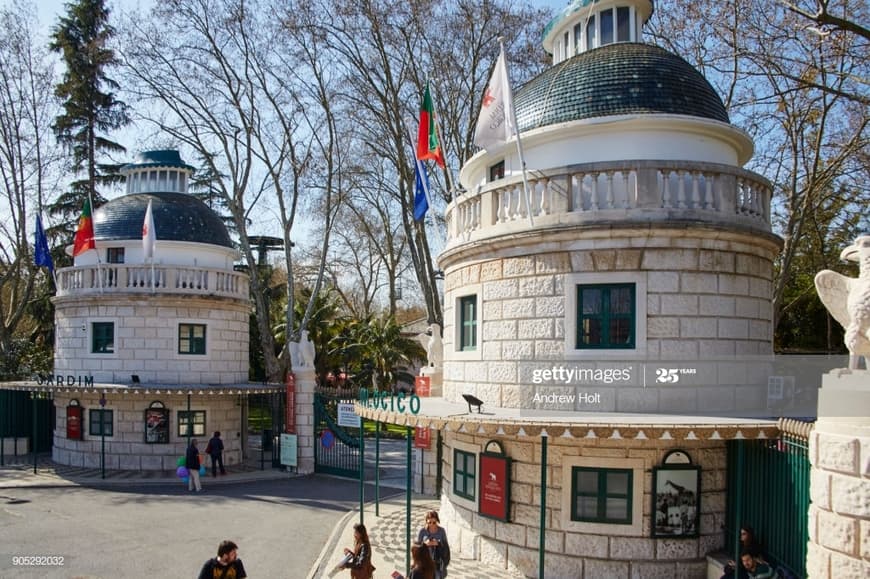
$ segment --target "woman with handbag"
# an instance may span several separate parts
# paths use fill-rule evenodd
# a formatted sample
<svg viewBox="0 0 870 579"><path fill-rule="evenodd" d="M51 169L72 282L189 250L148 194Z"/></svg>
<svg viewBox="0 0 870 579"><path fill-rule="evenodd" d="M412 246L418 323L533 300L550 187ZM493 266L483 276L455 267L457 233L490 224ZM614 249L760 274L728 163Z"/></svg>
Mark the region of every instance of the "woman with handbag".
<svg viewBox="0 0 870 579"><path fill-rule="evenodd" d="M372 554L370 542L365 525L359 523L354 525L354 536L355 544L353 550L346 548L344 550L345 555L352 555L351 560L347 563L346 567L350 569L352 579L371 579L375 568L371 562L371 556Z"/></svg>

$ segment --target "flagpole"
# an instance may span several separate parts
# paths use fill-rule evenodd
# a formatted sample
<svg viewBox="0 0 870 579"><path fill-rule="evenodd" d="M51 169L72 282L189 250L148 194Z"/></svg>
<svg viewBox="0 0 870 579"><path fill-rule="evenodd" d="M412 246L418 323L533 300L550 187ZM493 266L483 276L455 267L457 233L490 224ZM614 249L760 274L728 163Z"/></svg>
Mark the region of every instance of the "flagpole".
<svg viewBox="0 0 870 579"><path fill-rule="evenodd" d="M511 93L510 104L511 102L511 116L513 117L517 148L519 159L521 166L524 191L528 217L530 226L534 228L534 224L531 205L531 199L528 184L525 159L519 129L516 125L516 108L512 93L510 75L507 65L504 47L504 37L499 37L499 42L501 54L505 61L505 65L504 69L506 77L506 90Z"/></svg>
<svg viewBox="0 0 870 579"><path fill-rule="evenodd" d="M441 138L440 116L437 112L434 94L432 98L433 113L435 117L435 123L436 135L438 139L438 142L442 144L442 150L444 153L444 158L448 184L448 187L451 192L451 197L455 197L456 190L452 172L452 168L447 161L446 148L446 143L443 142ZM427 80L427 84L430 88L430 94L431 92L431 85Z"/></svg>
<svg viewBox="0 0 870 579"><path fill-rule="evenodd" d="M413 134L409 120L405 118L406 130L412 150L412 155L415 161L416 169L419 173L421 170L422 161L417 158L417 156ZM434 208L434 207L429 189L424 181L423 189L426 196L426 199L430 209Z"/></svg>
<svg viewBox="0 0 870 579"><path fill-rule="evenodd" d="M88 197L91 213L92 232L94 233L94 238L92 238L94 245L94 249L96 253L98 274L98 283L99 293L103 295L103 284L101 263L100 252L96 245L95 235L94 216L95 211L92 194L92 187L89 187L88 193Z"/></svg>

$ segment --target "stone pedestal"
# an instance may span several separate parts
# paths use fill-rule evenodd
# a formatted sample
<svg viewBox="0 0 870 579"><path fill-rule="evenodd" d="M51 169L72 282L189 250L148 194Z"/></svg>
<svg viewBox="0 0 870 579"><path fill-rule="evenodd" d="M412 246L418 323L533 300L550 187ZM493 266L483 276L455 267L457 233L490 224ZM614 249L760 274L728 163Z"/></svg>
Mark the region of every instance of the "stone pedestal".
<svg viewBox="0 0 870 579"><path fill-rule="evenodd" d="M810 438L810 459L812 464L810 488L811 502L809 513L809 539L807 561L807 570L809 579L861 578L870 576L870 372L863 370L836 370L824 375L819 396L819 417Z"/></svg>
<svg viewBox="0 0 870 579"><path fill-rule="evenodd" d="M443 397L443 372L441 366L426 366L420 369L420 375L422 376L429 377L430 381L430 397Z"/></svg>
<svg viewBox="0 0 870 579"><path fill-rule="evenodd" d="M296 418L298 451L297 466L297 472L301 474L309 474L314 472L314 408L315 374L313 367L302 367L294 370L296 381Z"/></svg>

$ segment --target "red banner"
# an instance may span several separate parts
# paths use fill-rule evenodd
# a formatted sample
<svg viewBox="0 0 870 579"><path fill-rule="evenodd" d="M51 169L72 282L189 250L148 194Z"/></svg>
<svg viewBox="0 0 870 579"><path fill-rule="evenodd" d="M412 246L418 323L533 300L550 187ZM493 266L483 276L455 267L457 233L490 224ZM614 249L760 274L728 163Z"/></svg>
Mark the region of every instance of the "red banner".
<svg viewBox="0 0 870 579"><path fill-rule="evenodd" d="M415 392L418 396L423 397L429 397L431 388L431 378L428 376L415 376Z"/></svg>
<svg viewBox="0 0 870 579"><path fill-rule="evenodd" d="M414 447L422 449L429 449L431 445L431 430L426 427L416 427L415 430Z"/></svg>
<svg viewBox="0 0 870 579"><path fill-rule="evenodd" d="M285 421L284 430L285 434L296 434L296 404L295 391L296 387L295 378L295 374L289 372L286 379Z"/></svg>
<svg viewBox="0 0 870 579"><path fill-rule="evenodd" d="M480 459L479 498L479 514L484 516L507 521L509 516L510 462L509 457L488 455L481 452Z"/></svg>
<svg viewBox="0 0 870 579"><path fill-rule="evenodd" d="M66 406L66 435L68 440L82 440L82 406Z"/></svg>

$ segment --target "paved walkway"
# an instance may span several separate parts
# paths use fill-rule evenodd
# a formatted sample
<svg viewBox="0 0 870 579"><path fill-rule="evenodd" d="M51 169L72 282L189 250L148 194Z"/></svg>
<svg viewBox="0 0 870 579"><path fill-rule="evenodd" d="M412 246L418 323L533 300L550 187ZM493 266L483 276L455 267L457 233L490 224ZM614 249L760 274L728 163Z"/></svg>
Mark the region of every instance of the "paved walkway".
<svg viewBox="0 0 870 579"><path fill-rule="evenodd" d="M371 540L373 555L372 561L376 569L374 576L378 578L390 578L394 570L405 576L405 560L406 521L405 512L406 500L403 494L381 502L379 517L375 517L373 504L367 504L364 518ZM323 579L333 577L344 579L349 578L349 570L336 571L335 566L344 556L343 549L353 547L353 526L359 519L358 510L348 514L339 524L309 574L308 579ZM485 565L478 561L464 560L454 553L448 571L448 579L466 579L519 578L524 576L513 574L506 570ZM415 495L412 499L411 510L411 541L414 541L427 511L439 509L439 502L433 498Z"/></svg>
<svg viewBox="0 0 870 579"><path fill-rule="evenodd" d="M34 487L95 486L106 486L183 484L174 471L122 471L106 470L104 479L100 469L84 468L56 464L51 461L50 454L37 454L37 471L34 475L32 456L4 457L5 465L0 467L0 488ZM208 485L240 483L261 480L274 480L296 476L291 473L271 468L268 462L263 470L251 462L226 469L229 474L212 479L210 469L203 479Z"/></svg>
<svg viewBox="0 0 870 579"><path fill-rule="evenodd" d="M104 479L100 469L80 468L54 464L47 453L37 457L37 473L33 474L32 456L5 457L6 464L0 467L0 488L50 488L74 486L105 487L182 484L173 471L107 471ZM379 511L380 516L376 517L374 504L370 502L366 505L365 522L369 530L373 551L373 563L377 569L375 577L389 579L394 570L405 575L405 495L402 493L381 501ZM358 509L349 512L340 520L308 575L309 579L335 577L346 579L350 575L346 570L330 575L336 565L343 557L343 548L353 546L353 526L359 519ZM256 463L235 466L225 475L212 478L210 472L203 482L209 486L217 484L242 484L246 482L287 479L296 475L268 467L261 471ZM464 560L454 553L449 569L450 579L481 579L522 577L501 569L484 565L477 561ZM412 498L411 527L411 541L415 539L427 511L439 509L439 502L431 497L416 495ZM394 488L404 482L402 477L385 476ZM323 480L328 485L328 477Z"/></svg>

